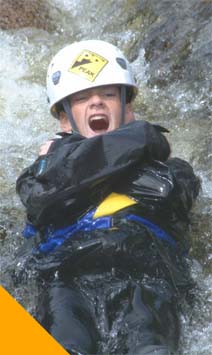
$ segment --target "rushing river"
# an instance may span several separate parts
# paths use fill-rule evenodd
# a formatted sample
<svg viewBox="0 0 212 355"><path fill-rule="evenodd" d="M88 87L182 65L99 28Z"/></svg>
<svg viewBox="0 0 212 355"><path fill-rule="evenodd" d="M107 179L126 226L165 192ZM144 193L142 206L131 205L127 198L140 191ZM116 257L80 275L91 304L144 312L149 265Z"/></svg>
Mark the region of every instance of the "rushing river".
<svg viewBox="0 0 212 355"><path fill-rule="evenodd" d="M194 278L197 282L196 299L194 307L182 321L184 331L181 354L186 355L207 355L212 353L212 309L211 243L212 187L212 139L211 135L212 119L212 1L191 0L155 1L133 0L129 1L121 0L114 1L94 0L48 0L50 31L27 27L13 30L0 30L0 46L1 50L0 63L0 231L0 253L1 283L33 314L33 292L35 286L31 280L31 295L28 291L28 285L19 287L14 285L9 276L8 270L13 262L13 258L22 242L21 232L24 224L24 210L15 192L15 182L22 169L32 163L36 157L41 144L53 136L58 130L57 121L51 117L48 111L45 89L45 80L47 65L54 54L65 45L76 40L94 38L107 40L121 47L130 59L140 88L140 93L135 103L135 111L138 116L163 125L170 130L169 137L172 147L172 155L189 160L202 181L202 190L193 212L190 236L192 244L191 254L192 258L191 267Z"/></svg>

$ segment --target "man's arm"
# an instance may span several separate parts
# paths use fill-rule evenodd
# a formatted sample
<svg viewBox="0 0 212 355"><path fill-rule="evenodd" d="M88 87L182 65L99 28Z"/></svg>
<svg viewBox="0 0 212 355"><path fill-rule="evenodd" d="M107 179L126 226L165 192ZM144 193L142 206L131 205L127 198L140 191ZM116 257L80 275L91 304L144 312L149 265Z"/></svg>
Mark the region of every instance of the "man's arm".
<svg viewBox="0 0 212 355"><path fill-rule="evenodd" d="M73 197L89 188L90 190L94 189L98 185L110 181L123 172L130 171L138 161L144 163L155 159L163 161L167 159L170 153L170 148L166 139L160 131L160 128L156 127L144 121L135 121L116 130L106 134L87 139L77 134L68 136L53 142L47 154L38 158L34 164L24 171L17 181L17 191L23 203L26 207L32 223L38 224L43 223L49 223L48 216L51 217L51 211L56 211L57 209L59 214L62 206L69 208L76 203L77 198ZM77 209L81 208L78 204Z"/></svg>

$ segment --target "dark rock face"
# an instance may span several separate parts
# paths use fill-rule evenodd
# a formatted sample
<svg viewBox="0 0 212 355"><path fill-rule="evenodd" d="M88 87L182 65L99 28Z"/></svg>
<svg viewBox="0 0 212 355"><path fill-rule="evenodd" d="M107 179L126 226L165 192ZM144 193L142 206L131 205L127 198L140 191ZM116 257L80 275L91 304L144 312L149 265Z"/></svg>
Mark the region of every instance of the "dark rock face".
<svg viewBox="0 0 212 355"><path fill-rule="evenodd" d="M151 77L150 84L155 85L163 86L180 79L182 81L201 80L206 77L212 70L211 60L212 56L212 43L211 36L212 24L211 20L212 16L212 5L211 0L200 1L196 0L184 1L157 1L153 0L148 3L148 7L146 13L149 23L147 26L145 35L141 36L139 43L139 47L144 46L146 59L150 64L150 71ZM141 10L144 11L143 7Z"/></svg>
<svg viewBox="0 0 212 355"><path fill-rule="evenodd" d="M34 27L40 29L48 30L52 27L49 14L48 8L46 3L42 0L10 0L4 1L6 0L0 0L0 28L4 30L13 29L18 29L26 27Z"/></svg>

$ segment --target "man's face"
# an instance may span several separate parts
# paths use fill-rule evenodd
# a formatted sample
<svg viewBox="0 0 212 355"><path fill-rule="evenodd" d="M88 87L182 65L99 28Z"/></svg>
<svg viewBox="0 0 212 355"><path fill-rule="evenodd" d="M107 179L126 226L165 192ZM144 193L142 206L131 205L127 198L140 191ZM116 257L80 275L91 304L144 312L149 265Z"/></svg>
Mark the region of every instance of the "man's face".
<svg viewBox="0 0 212 355"><path fill-rule="evenodd" d="M109 85L85 90L72 95L70 101L71 110L78 129L80 134L88 138L108 132L114 130L120 126L121 118L121 110L120 91L118 87L113 85ZM130 103L126 107L126 114L127 118L124 122L128 122L134 119ZM71 127L69 121L66 121L67 125L69 125L69 130ZM61 124L63 130L67 130ZM61 120L62 123L62 117Z"/></svg>

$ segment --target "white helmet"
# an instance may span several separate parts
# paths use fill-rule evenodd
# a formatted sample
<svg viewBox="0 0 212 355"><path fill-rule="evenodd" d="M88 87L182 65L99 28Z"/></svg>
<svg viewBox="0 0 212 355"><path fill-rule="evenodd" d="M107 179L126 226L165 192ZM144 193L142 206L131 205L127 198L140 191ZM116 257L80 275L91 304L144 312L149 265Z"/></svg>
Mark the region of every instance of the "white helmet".
<svg viewBox="0 0 212 355"><path fill-rule="evenodd" d="M67 46L58 52L52 60L49 66L47 74L47 94L51 112L54 117L58 117L58 105L65 98L70 95L83 90L105 85L111 85L115 84L126 87L126 91L128 96L128 101L132 100L137 95L137 87L128 61L120 50L112 44L99 40L84 40L86 41L76 42Z"/></svg>

